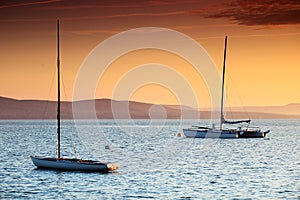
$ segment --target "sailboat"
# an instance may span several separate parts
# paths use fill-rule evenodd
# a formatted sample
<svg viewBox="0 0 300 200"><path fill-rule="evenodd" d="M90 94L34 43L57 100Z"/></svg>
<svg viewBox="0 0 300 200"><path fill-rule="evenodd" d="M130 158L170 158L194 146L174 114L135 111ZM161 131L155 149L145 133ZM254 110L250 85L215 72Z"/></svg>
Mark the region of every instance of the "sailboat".
<svg viewBox="0 0 300 200"><path fill-rule="evenodd" d="M271 131L269 130L263 131L258 127L251 127L250 124L251 120L246 120L230 121L225 119L224 114L223 103L224 105L224 89L225 71L227 40L227 36L225 36L224 61L223 59L222 85L221 101L220 122L220 126L219 128L214 125L216 124L212 124L212 127L195 125L190 128L183 129L183 132L186 137L199 138L254 138L263 138ZM224 123L225 124L238 124L238 128L223 128ZM246 124L246 126L243 125Z"/></svg>
<svg viewBox="0 0 300 200"><path fill-rule="evenodd" d="M74 158L67 158L61 157L60 150L60 94L60 59L59 36L59 20L57 20L57 68L58 74L57 78L58 82L57 109L57 157L46 157L34 156L30 156L32 160L33 164L39 168L54 169L58 170L73 171L75 170L80 171L88 171L107 172L117 170L120 166L116 163L109 163L91 160L86 160Z"/></svg>

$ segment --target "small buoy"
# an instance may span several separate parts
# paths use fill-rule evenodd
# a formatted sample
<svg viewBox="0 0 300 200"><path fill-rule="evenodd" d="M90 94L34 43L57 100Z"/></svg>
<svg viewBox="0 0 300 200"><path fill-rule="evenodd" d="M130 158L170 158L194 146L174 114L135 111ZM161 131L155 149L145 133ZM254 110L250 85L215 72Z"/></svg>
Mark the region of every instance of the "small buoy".
<svg viewBox="0 0 300 200"><path fill-rule="evenodd" d="M178 132L177 137L181 137L182 135L183 134L179 133Z"/></svg>
<svg viewBox="0 0 300 200"><path fill-rule="evenodd" d="M105 145L105 149L111 149L111 146L109 145Z"/></svg>

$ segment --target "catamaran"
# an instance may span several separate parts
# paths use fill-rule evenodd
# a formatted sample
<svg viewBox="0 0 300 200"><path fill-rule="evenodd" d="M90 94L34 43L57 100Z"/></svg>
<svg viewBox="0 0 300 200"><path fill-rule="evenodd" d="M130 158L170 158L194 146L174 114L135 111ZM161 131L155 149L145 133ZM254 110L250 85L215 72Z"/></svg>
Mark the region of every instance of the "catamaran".
<svg viewBox="0 0 300 200"><path fill-rule="evenodd" d="M43 168L60 170L64 170L69 171L67 170L75 171L73 170L82 171L88 171L107 172L117 170L120 166L116 163L109 163L91 160L86 160L74 158L67 158L61 157L60 150L60 120L61 122L60 115L60 65L59 30L59 20L57 20L57 69L58 73L57 78L58 82L57 107L57 157L48 157L34 156L30 156L32 160L33 164L39 168Z"/></svg>
<svg viewBox="0 0 300 200"><path fill-rule="evenodd" d="M263 131L258 127L251 127L250 124L251 120L248 119L246 120L230 121L225 119L224 114L223 103L224 105L224 87L226 59L227 37L226 35L225 37L224 59L223 61L222 84L221 102L220 121L220 127L216 127L215 124L212 124L212 127L195 125L190 128L183 129L183 132L186 137L199 138L263 138L267 135L266 134L270 132L270 130ZM225 124L238 124L238 128L223 128L224 123Z"/></svg>

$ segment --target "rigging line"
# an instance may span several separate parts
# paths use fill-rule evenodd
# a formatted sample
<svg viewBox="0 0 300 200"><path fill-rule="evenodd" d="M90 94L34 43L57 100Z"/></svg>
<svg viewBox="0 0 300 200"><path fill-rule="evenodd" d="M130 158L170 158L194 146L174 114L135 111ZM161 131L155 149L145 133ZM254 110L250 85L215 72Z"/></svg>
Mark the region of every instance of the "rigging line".
<svg viewBox="0 0 300 200"><path fill-rule="evenodd" d="M235 90L234 91L242 105L243 113L245 113L247 116L249 120L250 118L250 116L248 110L244 107L244 103L239 92L237 88L236 88L236 85L233 79L230 74L229 72L228 75L228 76L230 80L231 83L232 81L232 85L235 86L235 87L231 87Z"/></svg>
<svg viewBox="0 0 300 200"><path fill-rule="evenodd" d="M226 118L225 119L227 118L232 119L234 119L234 116L233 111L231 106L229 106L231 103L231 97L230 99L227 91L230 91L227 89L231 87L228 86L228 83L231 81L227 81L229 80L227 79L225 89L226 93L225 91L226 96L225 101L227 105L224 107L225 109ZM231 79L230 72L229 74L227 69L227 77L230 77L228 78Z"/></svg>
<svg viewBox="0 0 300 200"><path fill-rule="evenodd" d="M224 109L225 107L225 114L226 118L228 118L226 117L231 118L233 117L232 114L232 110L230 106L227 105L230 105L230 99L228 93L228 81L226 81L225 90L225 100L224 98L225 103L223 104L225 104ZM229 74L228 71L227 69L227 71L227 78ZM229 115L230 117L228 117Z"/></svg>
<svg viewBox="0 0 300 200"><path fill-rule="evenodd" d="M73 149L75 156L76 160L78 157L77 145L76 141L78 141L78 136L77 138L78 134L77 136L78 133L76 132L76 128L74 128L74 124L72 123L71 122L73 121L70 121L71 127L71 131L72 137L71 137L72 139Z"/></svg>
<svg viewBox="0 0 300 200"><path fill-rule="evenodd" d="M66 123L69 128L70 126L71 132L71 141L72 145L71 149L72 148L75 155L75 158L79 157L78 156L77 151L78 153L77 148L76 140L77 136L76 133L76 129L74 129L72 122L72 120L71 119L64 119L67 120L67 123ZM67 94L66 85L64 79L64 74L62 70L61 69L60 75L61 73L61 80L63 92L64 99L66 100L68 95ZM62 114L64 110L65 108L66 110L66 106L62 106ZM65 117L66 117L68 118L68 117L67 113Z"/></svg>
<svg viewBox="0 0 300 200"><path fill-rule="evenodd" d="M44 109L43 114L44 117L47 117L48 116L49 118L48 113L50 99L50 96L52 92L54 83L56 76L55 77L56 73L55 71L53 74L52 72L52 80L50 85L50 89L48 91L46 106Z"/></svg>
<svg viewBox="0 0 300 200"><path fill-rule="evenodd" d="M67 95L65 87L64 78L62 70L60 70L61 82L61 84L63 92L62 91L65 100L67 99L66 97ZM61 116L63 119L63 114L65 115L64 118L64 119L68 118L68 115L66 111L67 110L66 105L66 104L62 102L61 105L62 103L61 110Z"/></svg>
<svg viewBox="0 0 300 200"><path fill-rule="evenodd" d="M71 136L72 148L75 155L75 158L79 157L78 156L77 151L78 153L77 149L76 138L76 130L75 128L75 132L73 127L72 120L70 119L68 119L68 115L67 112L65 116L66 118L68 127L71 127ZM64 79L64 74L62 70L61 69L60 75L61 73L61 80L63 92L64 98L66 100L68 95L66 91L69 91L65 89L67 88L66 87ZM66 111L66 106L62 106L62 114L65 108Z"/></svg>
<svg viewBox="0 0 300 200"><path fill-rule="evenodd" d="M72 148L74 153L76 159L78 157L77 144L78 139L77 134L75 126L74 128L75 125L72 120L67 120L68 123L67 124L68 127L70 127L71 137Z"/></svg>
<svg viewBox="0 0 300 200"><path fill-rule="evenodd" d="M62 71L62 69L60 75L61 73L61 79L63 91L64 95L63 93L64 97L65 101L67 98L67 94L66 90L67 92L64 80L64 75Z"/></svg>

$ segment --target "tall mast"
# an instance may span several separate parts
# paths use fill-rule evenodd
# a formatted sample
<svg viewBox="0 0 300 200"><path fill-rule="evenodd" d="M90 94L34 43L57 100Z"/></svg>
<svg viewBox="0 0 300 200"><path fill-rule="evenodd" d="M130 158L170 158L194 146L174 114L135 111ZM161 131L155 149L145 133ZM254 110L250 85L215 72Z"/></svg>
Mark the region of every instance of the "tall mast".
<svg viewBox="0 0 300 200"><path fill-rule="evenodd" d="M57 158L60 159L60 52L59 35L59 20L57 20L57 76L58 80L57 101Z"/></svg>
<svg viewBox="0 0 300 200"><path fill-rule="evenodd" d="M220 121L220 130L222 130L222 126L225 118L224 117L223 111L224 97L224 88L225 76L226 56L227 40L227 36L225 36L225 40L224 55L223 65L222 74L222 87L221 102L221 106Z"/></svg>

